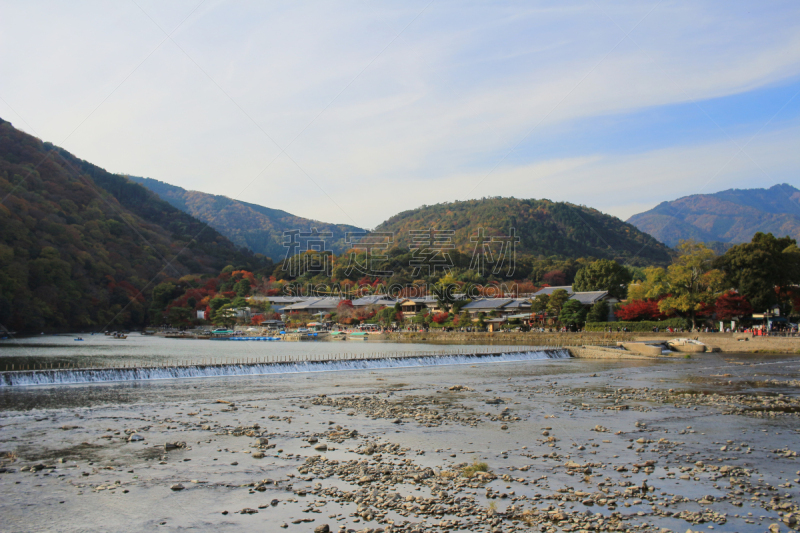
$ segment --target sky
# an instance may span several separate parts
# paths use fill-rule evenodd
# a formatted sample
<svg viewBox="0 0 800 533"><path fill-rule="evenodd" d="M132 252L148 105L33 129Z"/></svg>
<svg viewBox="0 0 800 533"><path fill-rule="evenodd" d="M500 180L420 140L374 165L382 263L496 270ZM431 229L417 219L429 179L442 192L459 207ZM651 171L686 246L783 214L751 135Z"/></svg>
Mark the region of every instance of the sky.
<svg viewBox="0 0 800 533"><path fill-rule="evenodd" d="M15 126L110 171L153 178L179 186L277 208L307 218L372 228L400 211L441 202L495 196L547 199L586 205L623 218L686 195L788 183L800 188L800 2L762 2L448 2L436 0L394 2L98 1L11 1L0 6L0 116Z"/></svg>

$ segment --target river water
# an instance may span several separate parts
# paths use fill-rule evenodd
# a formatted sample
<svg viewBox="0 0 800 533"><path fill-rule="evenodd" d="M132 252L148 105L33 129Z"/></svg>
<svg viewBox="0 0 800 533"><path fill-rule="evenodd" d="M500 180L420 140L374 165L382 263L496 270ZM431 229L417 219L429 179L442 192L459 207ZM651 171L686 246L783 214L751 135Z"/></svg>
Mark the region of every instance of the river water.
<svg viewBox="0 0 800 533"><path fill-rule="evenodd" d="M54 335L2 340L0 344L0 371L30 367L46 366L106 367L202 364L212 362L216 364L234 361L271 360L306 360L316 358L345 358L358 355L375 357L469 353L476 353L488 351L519 350L521 346L507 347L497 344L463 344L401 343L383 341L374 337L369 340L263 341L244 341L193 339L178 339L132 334L123 340L103 335L84 336L82 341L74 341L75 335Z"/></svg>

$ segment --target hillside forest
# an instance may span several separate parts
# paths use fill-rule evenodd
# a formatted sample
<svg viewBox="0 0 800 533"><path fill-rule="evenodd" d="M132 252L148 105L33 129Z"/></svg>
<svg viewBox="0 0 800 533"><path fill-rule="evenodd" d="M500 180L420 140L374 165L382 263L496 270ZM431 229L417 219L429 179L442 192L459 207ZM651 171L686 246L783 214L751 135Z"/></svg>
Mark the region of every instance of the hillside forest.
<svg viewBox="0 0 800 533"><path fill-rule="evenodd" d="M139 327L148 323L149 299L153 289L161 280L179 278L192 273L215 276L229 263L252 270L272 269L270 261L234 245L215 230L168 204L143 187L77 158L69 153L15 129L8 122L0 121L0 291L0 324L7 330L28 331L117 327Z"/></svg>

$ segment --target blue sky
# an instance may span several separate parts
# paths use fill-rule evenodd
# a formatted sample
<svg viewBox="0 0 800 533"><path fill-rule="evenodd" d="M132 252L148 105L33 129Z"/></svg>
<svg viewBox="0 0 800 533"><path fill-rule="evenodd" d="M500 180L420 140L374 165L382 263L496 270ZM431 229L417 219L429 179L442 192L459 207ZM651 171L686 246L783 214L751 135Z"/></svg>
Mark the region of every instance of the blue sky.
<svg viewBox="0 0 800 533"><path fill-rule="evenodd" d="M0 20L0 116L22 129L112 171L150 177L188 188L243 199L311 218L373 227L398 211L444 201L498 195L572 201L625 218L669 199L730 188L767 187L784 181L800 187L800 6L792 1L754 5L750 2L457 2L351 3L186 1L166 3L140 0L125 2L6 2Z"/></svg>

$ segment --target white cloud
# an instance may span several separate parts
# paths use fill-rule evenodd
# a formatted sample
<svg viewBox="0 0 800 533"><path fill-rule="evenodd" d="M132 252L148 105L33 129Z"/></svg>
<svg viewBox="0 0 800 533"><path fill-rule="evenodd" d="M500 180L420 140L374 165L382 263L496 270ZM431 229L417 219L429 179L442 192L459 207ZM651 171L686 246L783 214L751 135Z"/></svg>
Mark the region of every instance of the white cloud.
<svg viewBox="0 0 800 533"><path fill-rule="evenodd" d="M747 3L656 4L623 3L610 7L590 1L539 8L521 4L494 6L433 3L412 4L203 3L172 36L184 51L165 39L163 33L132 3L19 4L8 6L0 25L0 47L11 52L0 56L0 95L21 117L0 102L0 116L52 142L110 170L148 176L188 188L232 196L312 218L373 226L395 212L431 202L486 195L542 196L585 203L623 215L659 196L690 188L718 163L729 142L709 143L718 148L671 146L635 156L589 153L568 159L504 157L531 129L530 141L547 138L565 124L589 118L723 96L774 84L800 75L800 6L788 2L753 11ZM198 5L192 1L180 4L141 3L144 10L169 33ZM776 163L760 163L778 176L798 167L780 153ZM738 167L723 172L719 184L741 180ZM787 133L769 138L782 147L796 141L796 135ZM497 163L499 167L473 195L469 189Z"/></svg>

